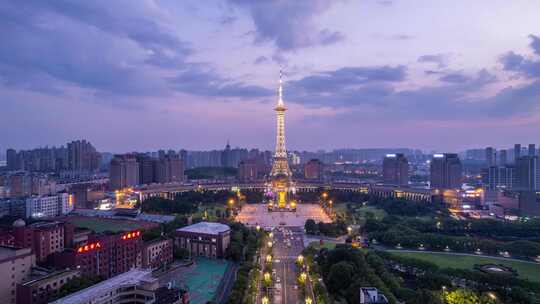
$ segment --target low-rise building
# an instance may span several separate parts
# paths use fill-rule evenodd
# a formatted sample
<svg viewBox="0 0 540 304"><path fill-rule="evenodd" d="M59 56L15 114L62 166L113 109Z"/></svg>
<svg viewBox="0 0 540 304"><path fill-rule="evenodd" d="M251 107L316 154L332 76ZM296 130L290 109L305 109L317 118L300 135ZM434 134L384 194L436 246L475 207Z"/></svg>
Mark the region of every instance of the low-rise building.
<svg viewBox="0 0 540 304"><path fill-rule="evenodd" d="M80 276L80 272L77 270L69 270L51 271L37 268L39 269L32 269L30 276L23 282L17 285L17 304L46 304L53 299L57 298L59 290L67 283L76 277Z"/></svg>
<svg viewBox="0 0 540 304"><path fill-rule="evenodd" d="M364 287L360 288L360 304L385 304L389 303L387 299L383 294L379 292L377 288L371 287Z"/></svg>
<svg viewBox="0 0 540 304"><path fill-rule="evenodd" d="M16 220L13 225L13 232L15 239L15 245L22 248L31 248L35 254L37 262L42 262L46 261L48 257L55 253L63 251L65 246L65 236L64 223L60 222L37 222L26 226L23 220Z"/></svg>
<svg viewBox="0 0 540 304"><path fill-rule="evenodd" d="M89 277L95 277L100 276L105 278L109 278L127 271L133 268L139 268L142 264L142 259L141 252L142 246L141 231L131 231L117 234L111 234L89 235L86 242L80 244L73 248L69 248L54 256L54 263L56 267L76 269L80 270L82 276Z"/></svg>
<svg viewBox="0 0 540 304"><path fill-rule="evenodd" d="M192 256L203 256L211 258L223 258L230 243L230 227L224 224L209 222L200 222L192 225L177 229L176 232L175 242L178 247L187 249Z"/></svg>
<svg viewBox="0 0 540 304"><path fill-rule="evenodd" d="M44 196L39 196L28 198L26 202L27 210L27 216L37 218L50 218L59 216L67 214L73 210L73 201L69 194L65 193L60 193L56 195Z"/></svg>
<svg viewBox="0 0 540 304"><path fill-rule="evenodd" d="M146 303L150 304L155 302L155 291L158 287L158 280L152 277L150 270L133 269L129 271L106 280L87 288L71 294L65 297L58 299L50 304L102 304L107 303L111 304L118 303Z"/></svg>
<svg viewBox="0 0 540 304"><path fill-rule="evenodd" d="M163 265L172 263L173 259L173 240L166 238L160 238L147 242L143 243L142 256L142 266L145 268L157 268Z"/></svg>
<svg viewBox="0 0 540 304"><path fill-rule="evenodd" d="M15 304L17 300L16 297L16 286L24 280L30 275L31 268L35 265L35 256L32 252L32 248L21 248L6 246L0 246L0 272L1 276L0 283L0 298L3 303Z"/></svg>

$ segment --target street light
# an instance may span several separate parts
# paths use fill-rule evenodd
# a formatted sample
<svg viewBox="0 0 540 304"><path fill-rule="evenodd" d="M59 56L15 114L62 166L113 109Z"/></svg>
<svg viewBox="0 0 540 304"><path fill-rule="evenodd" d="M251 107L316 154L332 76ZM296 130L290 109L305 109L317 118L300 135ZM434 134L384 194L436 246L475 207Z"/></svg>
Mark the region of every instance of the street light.
<svg viewBox="0 0 540 304"><path fill-rule="evenodd" d="M328 196L329 195L325 192L323 192L322 196L325 200Z"/></svg>
<svg viewBox="0 0 540 304"><path fill-rule="evenodd" d="M497 296L492 292L488 292L487 295L493 300L497 300Z"/></svg>
<svg viewBox="0 0 540 304"><path fill-rule="evenodd" d="M262 304L269 304L269 300L267 296L263 296L262 300Z"/></svg>
<svg viewBox="0 0 540 304"><path fill-rule="evenodd" d="M271 248L273 244L271 241L268 241L267 246Z"/></svg>
<svg viewBox="0 0 540 304"><path fill-rule="evenodd" d="M271 280L271 276L269 272L265 272L264 274L264 278L265 282L269 283Z"/></svg>
<svg viewBox="0 0 540 304"><path fill-rule="evenodd" d="M306 297L305 302L305 304L312 304L313 302L311 298L310 297Z"/></svg>
<svg viewBox="0 0 540 304"><path fill-rule="evenodd" d="M304 272L303 271L300 275L300 282L303 283L305 282L307 278L307 274Z"/></svg>
<svg viewBox="0 0 540 304"><path fill-rule="evenodd" d="M256 228L257 231L260 231L260 227L261 229L260 225L257 225Z"/></svg>
<svg viewBox="0 0 540 304"><path fill-rule="evenodd" d="M272 261L272 257L269 253L266 257L266 261L269 263L273 262Z"/></svg>
<svg viewBox="0 0 540 304"><path fill-rule="evenodd" d="M348 233L351 234L353 229L351 228L353 227L349 226L347 228Z"/></svg>
<svg viewBox="0 0 540 304"><path fill-rule="evenodd" d="M234 204L234 199L230 198L232 199L229 199L228 203L231 208Z"/></svg>
<svg viewBox="0 0 540 304"><path fill-rule="evenodd" d="M298 263L302 264L304 260L304 256L303 255L299 255L297 259Z"/></svg>

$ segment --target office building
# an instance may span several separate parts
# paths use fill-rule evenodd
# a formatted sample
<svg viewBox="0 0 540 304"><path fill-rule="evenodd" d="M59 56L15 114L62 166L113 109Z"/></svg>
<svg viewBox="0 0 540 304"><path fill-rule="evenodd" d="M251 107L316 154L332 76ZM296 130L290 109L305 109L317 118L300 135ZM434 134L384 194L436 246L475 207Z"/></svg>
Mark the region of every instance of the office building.
<svg viewBox="0 0 540 304"><path fill-rule="evenodd" d="M41 196L37 196L31 197L26 200L27 209L26 214L27 217L40 218L50 218L62 215L65 215L69 213L74 209L72 196L66 193L58 193L57 195Z"/></svg>
<svg viewBox="0 0 540 304"><path fill-rule="evenodd" d="M46 304L58 297L58 294L62 287L71 281L71 280L80 276L80 272L77 270L68 270L70 269L55 271L48 271L42 268L32 268L30 274L30 276L24 281L17 285L17 304Z"/></svg>
<svg viewBox="0 0 540 304"><path fill-rule="evenodd" d="M154 269L173 262L173 240L166 238L159 238L144 243L142 249L142 267Z"/></svg>
<svg viewBox="0 0 540 304"><path fill-rule="evenodd" d="M409 164L407 159L401 152L396 154L388 154L384 157L383 162L383 183L391 185L404 186L408 185L409 179Z"/></svg>
<svg viewBox="0 0 540 304"><path fill-rule="evenodd" d="M112 190L122 189L135 186L139 184L139 164L134 154L124 154L122 155L115 155L113 159L111 160L109 176L110 180L110 186Z"/></svg>
<svg viewBox="0 0 540 304"><path fill-rule="evenodd" d="M87 241L79 244L74 248L69 248L60 253L55 254L54 259L54 263L56 267L66 267L80 270L82 276L91 277L101 276L105 278L109 278L127 271L135 267L141 267L142 263L142 257L141 252L142 246L141 231L132 231L115 234L109 234L89 235Z"/></svg>
<svg viewBox="0 0 540 304"><path fill-rule="evenodd" d="M30 274L31 269L35 264L35 258L31 248L21 248L6 246L0 246L0 271L1 275L0 286L0 298L2 303L11 304L17 303L16 295L17 285L27 278Z"/></svg>
<svg viewBox="0 0 540 304"><path fill-rule="evenodd" d="M230 243L230 227L224 224L209 222L200 222L186 227L180 228L176 230L175 241L176 246L187 249L192 256L203 256L211 258L223 258Z"/></svg>
<svg viewBox="0 0 540 304"><path fill-rule="evenodd" d="M442 189L461 189L462 183L462 165L460 160L457 154L449 153L443 154L434 154L431 161L430 166L430 182L431 188Z"/></svg>
<svg viewBox="0 0 540 304"><path fill-rule="evenodd" d="M319 160L317 159L310 159L304 166L304 178L308 180L310 180L319 181L323 179L324 164Z"/></svg>

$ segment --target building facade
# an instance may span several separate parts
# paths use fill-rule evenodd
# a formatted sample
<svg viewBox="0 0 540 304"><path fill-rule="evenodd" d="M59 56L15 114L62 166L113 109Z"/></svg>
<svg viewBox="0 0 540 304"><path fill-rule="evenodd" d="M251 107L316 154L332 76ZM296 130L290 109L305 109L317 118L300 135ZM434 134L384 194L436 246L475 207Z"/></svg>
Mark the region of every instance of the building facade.
<svg viewBox="0 0 540 304"><path fill-rule="evenodd" d="M82 276L93 277L100 276L105 278L109 278L127 271L133 268L141 267L142 263L142 257L141 252L142 246L141 231L132 231L116 234L89 235L86 243L79 244L74 248L67 249L60 253L54 255L54 263L56 267L67 267L80 270Z"/></svg>
<svg viewBox="0 0 540 304"><path fill-rule="evenodd" d="M187 249L190 252L191 256L204 256L210 258L223 258L230 243L230 227L224 224L208 222L198 222L200 223L177 229L175 236L175 244L181 248Z"/></svg>
<svg viewBox="0 0 540 304"><path fill-rule="evenodd" d="M385 184L401 186L407 186L409 181L409 164L407 158L401 153L397 153L395 154L387 154L383 160L383 183Z"/></svg>
<svg viewBox="0 0 540 304"><path fill-rule="evenodd" d="M5 246L0 246L0 271L2 279L0 281L0 298L2 303L11 304L17 303L17 285L27 278L30 274L31 269L35 264L35 256L32 252L31 248L21 248Z"/></svg>
<svg viewBox="0 0 540 304"><path fill-rule="evenodd" d="M139 163L138 163L135 155L131 154L125 154L123 155L115 155L110 164L110 170L109 174L110 182L110 186L112 190L123 189L123 188L132 187L140 184L139 179Z"/></svg>
<svg viewBox="0 0 540 304"><path fill-rule="evenodd" d="M17 285L17 304L45 304L56 298L60 289L73 279L80 276L80 272L77 270L70 270L66 269L66 270L55 271L51 273L41 274L38 272L34 277L33 275L21 283Z"/></svg>
<svg viewBox="0 0 540 304"><path fill-rule="evenodd" d="M323 179L323 175L324 167L323 163L320 160L316 159L310 159L304 166L304 178L308 180L312 180L319 181Z"/></svg>
<svg viewBox="0 0 540 304"><path fill-rule="evenodd" d="M461 189L462 183L462 171L463 171L461 162L457 154L449 153L443 154L434 154L431 161L430 166L430 182L431 188L442 189Z"/></svg>
<svg viewBox="0 0 540 304"><path fill-rule="evenodd" d="M145 268L150 268L154 269L173 262L173 240L165 238L161 238L144 243L142 249L142 266Z"/></svg>

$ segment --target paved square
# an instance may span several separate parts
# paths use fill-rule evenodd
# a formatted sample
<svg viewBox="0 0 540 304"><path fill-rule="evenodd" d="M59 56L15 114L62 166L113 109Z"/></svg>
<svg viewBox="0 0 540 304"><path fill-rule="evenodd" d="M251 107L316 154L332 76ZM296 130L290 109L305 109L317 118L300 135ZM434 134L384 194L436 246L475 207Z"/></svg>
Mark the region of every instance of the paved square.
<svg viewBox="0 0 540 304"><path fill-rule="evenodd" d="M237 215L236 220L249 226L254 226L259 225L262 227L275 227L280 225L287 226L292 226L303 227L307 219L312 219L316 222L323 222L328 223L332 221L318 204L298 204L296 213L287 211L283 212L268 212L266 204L245 204L239 214Z"/></svg>

